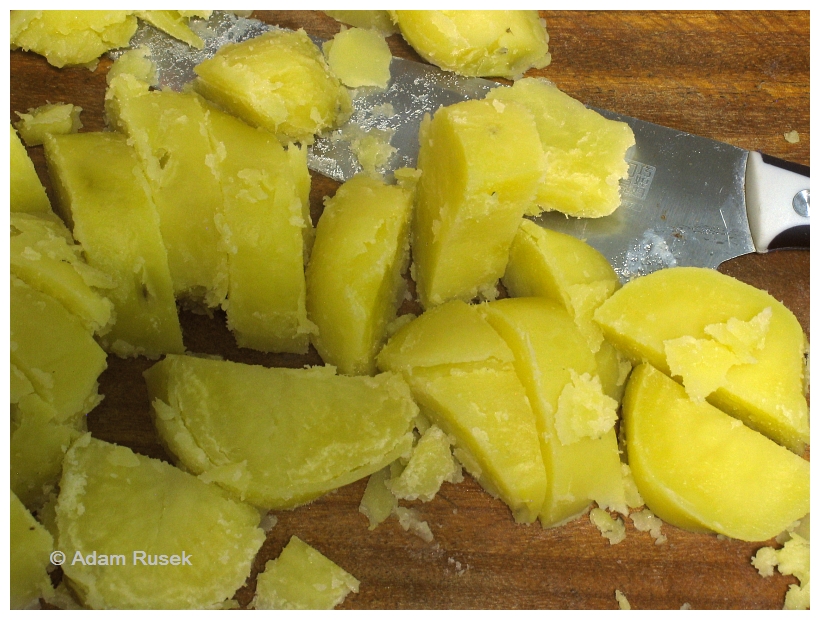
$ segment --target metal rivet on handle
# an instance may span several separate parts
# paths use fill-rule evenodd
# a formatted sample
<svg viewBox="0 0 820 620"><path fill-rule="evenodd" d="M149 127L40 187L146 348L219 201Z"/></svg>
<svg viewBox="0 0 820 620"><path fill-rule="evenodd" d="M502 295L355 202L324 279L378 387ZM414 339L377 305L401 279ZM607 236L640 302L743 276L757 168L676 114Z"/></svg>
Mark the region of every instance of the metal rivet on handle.
<svg viewBox="0 0 820 620"><path fill-rule="evenodd" d="M808 188L797 193L793 198L792 205L795 212L803 217L809 217L810 209L810 191Z"/></svg>

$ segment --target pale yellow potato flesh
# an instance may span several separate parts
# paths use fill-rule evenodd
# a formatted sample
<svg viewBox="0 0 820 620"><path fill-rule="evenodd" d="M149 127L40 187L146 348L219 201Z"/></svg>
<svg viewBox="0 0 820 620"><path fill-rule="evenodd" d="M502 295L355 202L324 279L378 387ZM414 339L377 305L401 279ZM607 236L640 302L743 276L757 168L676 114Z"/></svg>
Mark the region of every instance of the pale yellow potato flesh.
<svg viewBox="0 0 820 620"><path fill-rule="evenodd" d="M546 472L547 488L544 502L539 512L539 518L544 528L560 525L584 513L593 501L603 508L627 512L616 434L613 426L616 401L607 402L599 383L593 398L562 403L562 396L573 383L573 376L598 377L596 360L584 338L566 312L548 299L535 297L498 300L482 306L481 311L486 320L493 326L515 354L515 368L525 388L534 412L540 448ZM594 432L568 432L568 444L561 440L561 424L569 428L573 426L573 417L579 417L578 426L599 429ZM591 412L580 405L593 405Z"/></svg>
<svg viewBox="0 0 820 620"><path fill-rule="evenodd" d="M213 57L197 65L195 87L200 93L252 125L269 129L285 146L289 141L311 144L316 134L341 124L348 118L352 109L349 93L329 70L321 52L302 29L295 31L272 31L241 43L224 45Z"/></svg>
<svg viewBox="0 0 820 620"><path fill-rule="evenodd" d="M546 158L547 172L539 187L536 202L538 208L527 212L535 216L542 211L556 210L575 217L602 217L615 211L621 203L619 181L628 176L628 164L625 158L626 151L635 144L634 134L627 123L607 119L561 91L549 81L538 78L525 78L516 82L511 88L499 87L488 93L488 99L507 102L516 102L525 107L533 114Z"/></svg>
<svg viewBox="0 0 820 620"><path fill-rule="evenodd" d="M69 421L90 411L102 399L98 393L98 377L107 366L105 353L77 318L51 297L34 289L12 276L10 291L10 362L25 375L38 395L55 409L55 421L60 422Z"/></svg>
<svg viewBox="0 0 820 620"><path fill-rule="evenodd" d="M647 361L665 373L670 374L664 343L684 337L711 340L705 328L735 319L749 321L770 307L771 315L763 347L755 353L755 363L741 363L730 367L719 387L706 397L707 401L800 455L809 441L808 407L803 391L804 355L806 351L806 339L796 318L784 305L767 293L711 269L688 267L677 267L663 270L632 280L605 302L595 313L595 319L610 342L636 363Z"/></svg>
<svg viewBox="0 0 820 620"><path fill-rule="evenodd" d="M74 237L83 247L88 263L111 278L116 285L106 293L114 305L117 322L101 340L105 348L122 357L139 355L154 356L184 350L166 252L162 239L158 214L134 149L128 145L125 136L112 132L90 132L63 136L47 135L44 143L47 163L63 217L71 226Z"/></svg>
<svg viewBox="0 0 820 620"><path fill-rule="evenodd" d="M255 609L284 610L330 610L342 603L348 594L359 590L359 581L321 553L294 535L277 558L268 562L264 570L257 578L257 589L252 605Z"/></svg>
<svg viewBox="0 0 820 620"><path fill-rule="evenodd" d="M394 319L405 290L405 284L402 276L409 262L409 228L414 196L410 191L364 176L357 176L342 185L333 197L327 200L318 226L309 264L306 272L308 317L319 329L311 340L325 363L336 366L342 374L374 374L376 370L376 356L384 343L388 323Z"/></svg>
<svg viewBox="0 0 820 620"><path fill-rule="evenodd" d="M620 401L631 364L609 343L605 341L601 329L593 320L594 311L615 291L620 288L620 282L611 265L601 253L577 238L542 227L527 219L523 218L510 250L510 256L502 282L511 297L544 297L559 303L570 315L587 340L598 361L598 372L607 395Z"/></svg>
<svg viewBox="0 0 820 620"><path fill-rule="evenodd" d="M44 214L52 214L51 207L48 197L24 146L13 126L10 125L10 175L9 179L10 193L10 211L15 212L22 212Z"/></svg>
<svg viewBox="0 0 820 620"><path fill-rule="evenodd" d="M70 104L57 103L59 104L47 104L30 110L26 113L15 113L21 118L15 125L26 145L31 146L42 145L45 133L53 133L62 134L75 133L83 126L80 119L81 107Z"/></svg>
<svg viewBox="0 0 820 620"><path fill-rule="evenodd" d="M461 301L455 300L427 311L404 326L395 333L378 355L378 365L381 370L409 371L417 367L426 367L488 361L499 362L513 362L514 355L507 345L473 307Z"/></svg>
<svg viewBox="0 0 820 620"><path fill-rule="evenodd" d="M313 234L308 199L310 183L305 150L291 145L286 151L269 132L256 129L214 108L209 108L208 124L217 157L214 165L221 184L224 201L219 227L228 258L228 296L224 304L228 324L239 346L269 352L307 353L309 338L315 327L307 317L306 303L305 260Z"/></svg>
<svg viewBox="0 0 820 620"><path fill-rule="evenodd" d="M9 605L12 610L38 608L40 598L46 598L54 591L47 570L50 565L50 557L54 542L52 537L41 524L36 521L13 491L10 495L9 546L10 556L7 564L10 574Z"/></svg>
<svg viewBox="0 0 820 620"><path fill-rule="evenodd" d="M401 328L390 340L378 357L379 367L384 370L402 371L425 415L447 434L455 438L455 454L467 470L493 495L502 499L511 509L517 522L531 522L536 519L544 498L546 481L534 416L525 392L512 364L512 353L502 339L481 317L477 308L460 301L453 301L426 312Z"/></svg>
<svg viewBox="0 0 820 620"><path fill-rule="evenodd" d="M12 11L10 20L12 49L20 48L45 56L48 62L57 67L94 63L104 53L112 49L127 46L137 27L137 20L129 11L69 10L48 10L44 11Z"/></svg>
<svg viewBox="0 0 820 620"><path fill-rule="evenodd" d="M228 285L228 257L217 226L218 218L222 217L222 191L213 161L215 157L209 136L207 112L197 94L154 90L134 94L120 85L121 77L113 79L105 99L109 117L114 119L118 128L127 135L137 154L150 187L159 218L162 239L168 255L168 260L175 296L212 308L219 307L226 297Z"/></svg>
<svg viewBox="0 0 820 620"><path fill-rule="evenodd" d="M390 466L370 475L358 511L368 518L368 529L373 530L390 516L398 506L398 498L385 486L391 476Z"/></svg>
<svg viewBox="0 0 820 620"><path fill-rule="evenodd" d="M190 609L217 608L243 585L250 573L253 560L265 539L258 510L232 498L222 490L164 462L134 453L130 449L96 439L87 434L75 442L66 455L56 510L59 549L65 554L64 577L85 606L95 609Z"/></svg>
<svg viewBox="0 0 820 620"><path fill-rule="evenodd" d="M390 66L392 55L383 35L376 30L357 28L343 29L324 44L322 48L330 70L348 88L370 87L385 89L390 81Z"/></svg>
<svg viewBox="0 0 820 620"><path fill-rule="evenodd" d="M425 60L444 69L468 76L497 76L516 79L531 68L543 68L551 62L551 56L548 50L549 39L544 21L540 20L536 11L505 11L455 10L440 11L422 10L398 10L391 13L405 39Z"/></svg>
<svg viewBox="0 0 820 620"><path fill-rule="evenodd" d="M387 372L375 377L350 377L336 374L332 366L297 369L261 367L216 360L170 355L144 373L160 437L185 468L260 507L271 509L293 508L334 489L370 475L411 450L413 439L413 420L419 411L402 376Z"/></svg>
<svg viewBox="0 0 820 620"><path fill-rule="evenodd" d="M418 441L406 465L398 476L390 480L387 485L393 495L400 499L411 501L419 499L424 502L431 501L438 492L444 482L460 482L463 478L461 474L461 467L452 456L450 440L444 431L434 424L425 431Z"/></svg>
<svg viewBox="0 0 820 620"><path fill-rule="evenodd" d="M146 21L157 28L197 49L202 49L204 46L202 39L191 29L188 23L188 16L182 15L182 11L170 10L146 10L135 12L138 17ZM197 11L198 15L205 18L210 16L211 11Z"/></svg>
<svg viewBox="0 0 820 620"><path fill-rule="evenodd" d="M412 229L413 273L420 302L426 309L454 298L468 301L479 294L490 299L496 298L496 281L504 274L510 247L524 212L530 208L544 171L543 154L532 115L518 104L472 100L440 108L430 120L427 116L421 125L418 167L421 172L417 187L417 200Z"/></svg>
<svg viewBox="0 0 820 620"><path fill-rule="evenodd" d="M87 265L82 254L82 247L76 244L66 226L54 218L40 217L36 215L12 212L10 216L11 233L9 246L11 273L34 288L53 297L80 319L90 333L105 333L110 327L114 319L113 303L103 294L113 283L105 274Z"/></svg>
<svg viewBox="0 0 820 620"><path fill-rule="evenodd" d="M638 488L648 507L666 522L691 531L709 531L746 541L764 541L778 534L809 511L810 472L808 462L709 404L690 400L680 385L649 364L643 364L634 371L627 386L623 408L629 464Z"/></svg>
<svg viewBox="0 0 820 620"><path fill-rule="evenodd" d="M386 36L398 32L398 28L393 22L388 11L384 10L331 10L323 12L338 21L359 28L367 28L379 31Z"/></svg>

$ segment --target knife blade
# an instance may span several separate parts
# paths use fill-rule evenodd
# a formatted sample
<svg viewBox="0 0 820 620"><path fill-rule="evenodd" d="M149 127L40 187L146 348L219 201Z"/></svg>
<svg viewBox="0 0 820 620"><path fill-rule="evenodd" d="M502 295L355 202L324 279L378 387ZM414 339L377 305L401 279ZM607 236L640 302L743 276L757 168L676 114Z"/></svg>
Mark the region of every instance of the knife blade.
<svg viewBox="0 0 820 620"><path fill-rule="evenodd" d="M611 215L595 219L570 217L550 211L534 219L538 224L575 236L595 247L609 260L622 282L670 266L696 266L716 268L725 261L745 254L784 247L809 248L810 200L809 168L602 109L592 108L608 118L625 122L633 129L637 142L626 154L630 175L621 182L621 206ZM308 152L308 167L341 182L362 171L346 136L346 126L386 133L395 152L382 170L389 179L394 169L417 164L419 123L425 114L433 114L439 107L482 97L500 84L490 80L460 76L423 63L394 57L391 63L391 80L386 90L358 89L353 92L353 113L347 125L327 135L319 136ZM209 20L192 20L192 27L206 44L202 50L194 49L143 22L131 41L131 47L147 46L157 67L160 86L180 90L195 77L194 67L226 43L244 41L277 26L225 12L215 12Z"/></svg>

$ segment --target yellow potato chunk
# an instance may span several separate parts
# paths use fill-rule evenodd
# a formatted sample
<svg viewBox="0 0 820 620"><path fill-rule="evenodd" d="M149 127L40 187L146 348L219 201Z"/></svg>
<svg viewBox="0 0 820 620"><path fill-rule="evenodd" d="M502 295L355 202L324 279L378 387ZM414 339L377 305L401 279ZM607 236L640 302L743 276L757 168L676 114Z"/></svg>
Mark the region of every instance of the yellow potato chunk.
<svg viewBox="0 0 820 620"><path fill-rule="evenodd" d="M90 333L106 333L114 319L113 304L102 293L114 284L105 274L87 265L82 255L82 247L76 244L64 224L58 221L24 213L12 213L10 218L11 232L9 248L11 273L36 289L53 297L79 318Z"/></svg>
<svg viewBox="0 0 820 620"><path fill-rule="evenodd" d="M624 158L627 150L635 144L634 134L626 123L607 119L561 91L549 81L537 78L526 78L516 82L511 88L500 87L493 90L487 97L492 100L518 103L526 107L534 116L547 162L547 172L538 190L536 206L529 214L536 215L541 211L555 210L577 217L600 217L612 213L620 204L619 180L628 176L628 164Z"/></svg>
<svg viewBox="0 0 820 620"><path fill-rule="evenodd" d="M53 538L41 524L37 522L12 491L10 499L10 527L9 542L10 556L8 565L10 574L10 609L24 609L39 608L39 598L47 598L54 592L47 570L50 564L49 556L53 549Z"/></svg>
<svg viewBox="0 0 820 620"><path fill-rule="evenodd" d="M607 395L620 401L631 364L610 344L604 340L603 333L593 319L594 312L621 284L612 267L601 253L575 237L544 228L524 218L510 248L510 257L502 282L511 297L535 296L548 298L560 304L573 318L578 328L584 335L598 362L598 373Z"/></svg>
<svg viewBox="0 0 820 620"><path fill-rule="evenodd" d="M49 63L57 67L69 65L84 65L95 62L101 55L112 49L127 46L137 27L137 20L129 11L71 10L49 10L45 11L11 11L11 49L21 48L26 51L32 51L45 57Z"/></svg>
<svg viewBox="0 0 820 620"><path fill-rule="evenodd" d="M513 361L514 357L507 345L473 307L463 302L455 300L427 311L397 331L378 355L378 368L399 371L409 371L417 367L427 367L488 361L503 363Z"/></svg>
<svg viewBox="0 0 820 620"><path fill-rule="evenodd" d="M187 469L218 484L255 505L270 509L290 508L310 501L326 492L365 477L410 451L413 439L412 424L418 410L402 377L388 372L374 377L351 377L336 375L333 367L317 367L306 369L269 368L172 354L145 372L159 436Z"/></svg>
<svg viewBox="0 0 820 620"><path fill-rule="evenodd" d="M626 512L624 489L616 435L614 428L616 402L604 394L597 378L597 366L595 357L569 315L553 302L543 298L530 297L507 299L489 303L481 308L483 316L498 332L514 353L516 369L533 407L543 461L546 469L547 492L538 516L543 526L550 527L562 524L581 515L594 500L602 508Z"/></svg>
<svg viewBox="0 0 820 620"><path fill-rule="evenodd" d="M359 581L329 559L294 535L277 559L268 561L263 572L257 578L256 594L252 604L255 609L280 610L330 610L341 604L350 592L359 592Z"/></svg>
<svg viewBox="0 0 820 620"><path fill-rule="evenodd" d="M124 136L111 132L91 132L64 136L46 135L45 153L63 217L73 228L73 235L82 245L89 265L109 276L116 285L107 292L116 312L116 323L102 340L105 347L120 356L146 355L153 356L184 350L166 252L162 239L157 211L134 149L128 145Z"/></svg>
<svg viewBox="0 0 820 620"><path fill-rule="evenodd" d="M242 43L225 45L210 59L204 61L195 68L197 76L195 87L200 93L250 124L268 129L285 145L292 141L308 144L313 143L315 134L339 125L348 118L352 109L349 94L336 77L331 74L321 53L302 29L298 31L271 31Z"/></svg>
<svg viewBox="0 0 820 620"><path fill-rule="evenodd" d="M79 319L70 313L56 300L30 287L12 276L10 291L10 333L11 363L24 374L38 395L55 409L57 422L66 421L86 413L95 407L101 399L98 393L98 377L106 367L106 354L83 326Z"/></svg>
<svg viewBox="0 0 820 620"><path fill-rule="evenodd" d="M755 362L731 365L717 388L705 397L710 403L799 454L809 441L808 407L803 392L803 356L806 350L805 338L799 323L791 312L769 294L711 269L681 267L666 269L632 280L596 310L595 319L603 330L606 338L636 363L645 360L669 375L671 371L665 343L686 337L712 342L706 327L733 320L751 321L769 307L771 314L761 349L755 348ZM708 366L702 359L690 356L684 357L684 366L703 374L708 367L720 376L726 364ZM765 327L761 324L756 329L761 336Z"/></svg>
<svg viewBox="0 0 820 620"><path fill-rule="evenodd" d="M398 499L388 488L386 484L391 476L390 467L386 467L370 476L358 510L367 517L369 524L368 528L372 530L389 517L398 506Z"/></svg>
<svg viewBox="0 0 820 620"><path fill-rule="evenodd" d="M502 499L511 509L518 522L531 522L535 520L543 502L546 482L533 413L525 392L511 362L512 354L502 339L481 318L476 308L459 301L454 301L429 311L402 327L387 344L378 358L379 367L386 370L402 371L424 413L447 434L455 438L455 455L487 491Z"/></svg>
<svg viewBox="0 0 820 620"><path fill-rule="evenodd" d="M67 556L62 568L71 588L86 606L95 609L197 609L218 607L246 582L255 556L265 539L258 511L227 496L222 490L164 462L134 453L130 449L98 440L86 434L75 442L66 455L56 511L60 550Z"/></svg>
<svg viewBox="0 0 820 620"><path fill-rule="evenodd" d="M342 185L333 197L327 200L318 226L309 264L306 273L308 318L319 327L312 342L325 362L336 366L344 374L373 374L376 370L375 358L384 343L388 323L394 319L405 289L403 274L409 261L409 230L413 199L412 192L363 176L357 176Z"/></svg>
<svg viewBox="0 0 820 620"><path fill-rule="evenodd" d="M55 421L56 411L37 394L31 393L12 406L12 417L11 432L9 444L11 489L27 507L33 510L40 507L55 489L60 477L64 455L71 444L80 434L79 427L84 427L84 419L62 423Z"/></svg>
<svg viewBox="0 0 820 620"><path fill-rule="evenodd" d="M43 214L52 214L51 205L33 164L14 127L10 125L10 175L9 179L10 191L10 211L15 212L23 212Z"/></svg>
<svg viewBox="0 0 820 620"><path fill-rule="evenodd" d="M421 171L417 189L417 201L412 230L414 275L420 300L426 309L455 298L469 301L478 294L494 299L496 282L504 273L510 247L524 212L530 207L543 173L543 155L532 115L518 104L483 101L468 101L439 109L431 120L427 116L421 125L418 167Z"/></svg>
<svg viewBox="0 0 820 620"><path fill-rule="evenodd" d="M340 22L359 28L367 28L376 30L387 36L392 34L398 32L398 28L393 22L388 11L384 10L332 10L328 11L324 11L327 15Z"/></svg>
<svg viewBox="0 0 820 620"><path fill-rule="evenodd" d="M216 308L224 301L228 286L228 260L216 223L222 212L222 194L217 173L212 162L214 155L208 131L208 117L199 97L193 93L179 93L171 91L145 91L135 95L119 85L120 77L111 82L106 103L110 116L115 116L118 127L126 133L135 149L149 184L159 217L161 234L166 249L175 296Z"/></svg>
<svg viewBox="0 0 820 620"><path fill-rule="evenodd" d="M225 304L228 326L233 332L239 346L270 352L307 353L309 337L316 328L307 318L304 262L313 232L309 211L310 178L307 167L305 150L292 146L285 151L270 132L255 129L235 118L211 108L209 112L209 125L217 156L215 166L222 188L224 203L219 224L222 240L228 251L228 298Z"/></svg>
<svg viewBox="0 0 820 620"><path fill-rule="evenodd" d="M544 22L540 20L537 12L519 10L507 11L453 10L441 11L419 10L412 11L403 10L391 12L404 38L425 60L444 69L469 76L497 76L516 79L531 68L544 68L552 60L548 50L549 39Z"/></svg>
<svg viewBox="0 0 820 620"><path fill-rule="evenodd" d="M432 425L423 434L414 448L409 460L399 475L387 483L387 487L397 498L411 501L419 499L425 502L432 500L444 481L459 482L463 479L460 466L452 456L450 440L438 426Z"/></svg>
<svg viewBox="0 0 820 620"><path fill-rule="evenodd" d="M80 120L81 107L70 104L47 104L30 110L26 113L16 113L21 119L15 125L26 145L31 146L42 145L43 137L46 133L53 133L62 134L75 133L83 126Z"/></svg>
<svg viewBox="0 0 820 620"><path fill-rule="evenodd" d="M376 30L357 28L343 29L330 40L324 43L322 48L330 70L346 86L350 88L369 87L386 88L390 79L390 66L392 55L383 35Z"/></svg>
<svg viewBox="0 0 820 620"><path fill-rule="evenodd" d="M182 15L182 11L170 10L145 10L143 11L136 11L136 15L141 19L145 20L153 26L197 49L203 49L204 43L196 33L192 31L189 25L187 16ZM210 11L200 11L201 16L208 18Z"/></svg>
<svg viewBox="0 0 820 620"><path fill-rule="evenodd" d="M623 409L629 463L637 486L648 507L666 522L693 531L710 531L746 541L763 541L775 536L809 511L809 463L707 403L691 401L681 386L650 365L645 363L634 371L627 386Z"/></svg>

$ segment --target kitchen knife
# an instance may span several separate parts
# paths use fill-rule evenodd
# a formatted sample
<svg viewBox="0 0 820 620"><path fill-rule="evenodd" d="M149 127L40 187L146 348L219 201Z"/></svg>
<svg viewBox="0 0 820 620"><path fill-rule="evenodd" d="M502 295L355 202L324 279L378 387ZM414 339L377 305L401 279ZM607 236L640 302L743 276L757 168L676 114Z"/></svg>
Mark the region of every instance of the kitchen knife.
<svg viewBox="0 0 820 620"><path fill-rule="evenodd" d="M630 124L637 142L626 154L630 174L621 184L621 206L611 215L596 219L568 217L556 212L545 213L534 220L541 225L581 238L604 254L623 281L666 267L677 266L718 267L722 262L744 254L786 247L809 248L810 197L809 168L597 108L603 116ZM349 124L367 131L379 130L396 150L384 170L388 177L399 167L415 165L418 149L418 130L422 117L444 105L481 97L500 84L485 79L464 77L421 63L394 57L391 64L391 80L387 89L359 89L353 92L354 111ZM131 42L131 47L147 46L156 65L161 86L180 90L195 77L194 67L229 42L241 42L276 27L221 11L206 21L192 20L192 27L206 44L198 51L143 22ZM343 128L318 139L309 151L309 168L342 182L361 170Z"/></svg>

